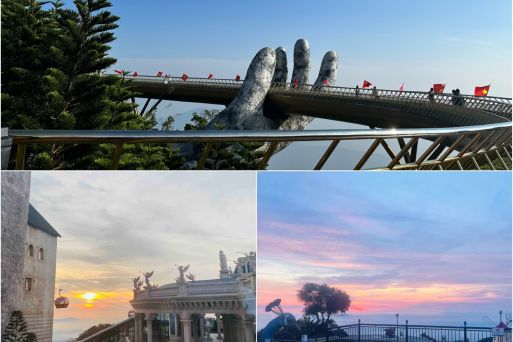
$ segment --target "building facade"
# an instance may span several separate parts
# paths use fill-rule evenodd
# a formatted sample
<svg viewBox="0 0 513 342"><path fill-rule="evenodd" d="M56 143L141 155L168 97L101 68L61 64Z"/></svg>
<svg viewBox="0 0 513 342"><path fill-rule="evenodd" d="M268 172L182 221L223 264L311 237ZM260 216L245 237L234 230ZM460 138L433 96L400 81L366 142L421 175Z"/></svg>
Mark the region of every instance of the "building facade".
<svg viewBox="0 0 513 342"><path fill-rule="evenodd" d="M23 270L23 289L21 295L21 309L27 322L28 331L35 333L39 342L51 342L52 338L54 305L57 238L61 236L59 234L34 207L30 204L29 208L28 223L25 246L25 254Z"/></svg>
<svg viewBox="0 0 513 342"><path fill-rule="evenodd" d="M2 288L2 302L1 311L2 335L9 321L12 311L21 310L27 324L27 330L36 334L38 342L51 342L53 326L53 307L55 279L57 238L59 234L29 202L30 186L30 173L26 172L2 173L2 258L1 262Z"/></svg>
<svg viewBox="0 0 513 342"><path fill-rule="evenodd" d="M217 334L216 339L228 342L252 342L256 340L256 327L255 323L256 307L256 254L252 252L238 259L233 271L227 266L225 254L220 250L219 256L220 266L219 279L201 280L195 280L193 274L185 274L190 266L179 266L176 282L162 286L152 285L149 280L153 272L144 274L144 282L138 277L133 279L134 285L134 297L131 303L135 316L135 331L134 342L140 342L181 341L185 342L198 341L211 341L210 332L210 327L205 319L205 315L210 314L216 316Z"/></svg>
<svg viewBox="0 0 513 342"><path fill-rule="evenodd" d="M9 320L11 312L21 309L21 300L25 246L29 205L30 183L30 172L4 172L1 178L1 271L1 329L3 334Z"/></svg>

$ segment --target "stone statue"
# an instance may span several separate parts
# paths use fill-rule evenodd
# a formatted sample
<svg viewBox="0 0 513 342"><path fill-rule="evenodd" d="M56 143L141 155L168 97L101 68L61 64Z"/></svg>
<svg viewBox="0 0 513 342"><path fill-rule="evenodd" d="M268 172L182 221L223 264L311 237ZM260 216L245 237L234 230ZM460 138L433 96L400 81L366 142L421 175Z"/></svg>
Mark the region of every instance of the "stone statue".
<svg viewBox="0 0 513 342"><path fill-rule="evenodd" d="M147 272L143 274L145 278L145 282L146 286L143 288L147 289L151 289L152 287L152 285L151 285L149 280L153 274L155 272L153 271L151 272Z"/></svg>
<svg viewBox="0 0 513 342"><path fill-rule="evenodd" d="M134 291L141 291L141 286L143 285L143 281L140 280L140 276L136 278L132 278L134 289Z"/></svg>
<svg viewBox="0 0 513 342"><path fill-rule="evenodd" d="M276 49L267 47L260 50L254 57L249 66L244 80L238 93L231 103L207 124L205 129L214 130L221 126L227 130L302 130L312 121L313 117L281 112L274 108L264 108L264 100L273 82L283 83L287 81L287 56L284 48L280 47ZM338 65L338 54L334 51L330 51L325 54L322 61L317 79L311 88L308 86L310 69L310 49L308 41L299 38L294 47L294 68L292 74L290 91L325 91L327 86L333 86L335 83ZM193 147L182 146L183 154L190 160L197 160L202 150L202 146L197 144ZM290 142L279 143L274 153L276 153L287 146Z"/></svg>
<svg viewBox="0 0 513 342"><path fill-rule="evenodd" d="M282 299L277 299L267 305L265 309L266 312L273 312L277 316L266 325L260 332L261 337L265 339L272 339L275 334L283 327L288 327L290 332L296 333L299 338L300 331L294 316L292 314L283 312L283 310L280 304Z"/></svg>
<svg viewBox="0 0 513 342"><path fill-rule="evenodd" d="M191 281L195 281L196 276L194 274L190 273L188 273L187 275L186 273L186 278L190 280Z"/></svg>
<svg viewBox="0 0 513 342"><path fill-rule="evenodd" d="M220 269L221 272L226 271L228 271L227 260L225 255L223 251L221 251L223 250L219 251Z"/></svg>
<svg viewBox="0 0 513 342"><path fill-rule="evenodd" d="M190 264L186 265L188 266L182 266L174 265L177 266L179 273L179 277L175 279L177 283L185 283L186 280L185 279L184 274L188 271Z"/></svg>

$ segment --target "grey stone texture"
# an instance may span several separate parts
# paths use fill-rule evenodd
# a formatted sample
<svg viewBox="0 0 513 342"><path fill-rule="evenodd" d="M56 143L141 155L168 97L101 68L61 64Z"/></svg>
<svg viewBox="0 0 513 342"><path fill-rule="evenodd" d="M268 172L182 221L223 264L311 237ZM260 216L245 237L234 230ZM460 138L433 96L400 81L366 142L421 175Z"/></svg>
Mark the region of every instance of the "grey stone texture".
<svg viewBox="0 0 513 342"><path fill-rule="evenodd" d="M235 99L211 121L206 125L205 129L214 130L221 126L227 130L302 130L312 121L314 117L293 114L285 115L278 113L264 113L263 107L265 98L273 82L286 82L288 73L286 52L281 46L275 50L270 48L263 48L256 55L250 64L244 81ZM310 49L308 41L300 39L295 43L294 52L294 67L291 82L294 88L294 80L297 80L297 87L303 90L308 90L310 67ZM338 57L336 51L328 51L322 61L318 76L311 90L316 91L322 91L325 86L325 80L331 86L335 84L338 64ZM186 167L194 167L201 152L201 146L193 145L178 145L182 149L182 153L187 159ZM278 145L274 153L276 153L290 144L285 142ZM269 146L265 143L260 150L264 150Z"/></svg>
<svg viewBox="0 0 513 342"><path fill-rule="evenodd" d="M274 50L270 48L262 48L256 55L251 62L242 85L239 92L233 101L210 122L206 127L207 130L215 129L218 124L222 125L227 129L243 130L246 129L258 129L259 121L255 116L261 113L261 109L267 92L270 87L273 76L276 63L276 54Z"/></svg>
<svg viewBox="0 0 513 342"><path fill-rule="evenodd" d="M30 186L30 172L2 172L1 179L1 248L1 319L1 323L2 335L7 324L12 311L21 309L21 300L25 247L28 217Z"/></svg>
<svg viewBox="0 0 513 342"><path fill-rule="evenodd" d="M276 65L272 82L275 83L283 83L287 82L288 71L286 51L283 47L279 47L275 50L276 56Z"/></svg>
<svg viewBox="0 0 513 342"><path fill-rule="evenodd" d="M314 118L298 115L281 116L277 115L263 116L263 103L272 82L286 82L287 72L287 59L285 50L280 47L275 50L268 48L261 49L253 59L247 71L246 77L236 98L207 125L205 129L215 129L216 125L221 124L226 130L274 130L278 129L293 130L303 130ZM300 87L309 82L310 64L310 48L308 42L300 38L296 43L294 49L294 68L291 83L297 78ZM318 77L314 85L314 91L322 90L327 79L329 85L334 85L336 78L338 62L338 57L335 51L328 51L322 61ZM278 151L286 145L282 145L276 150Z"/></svg>
<svg viewBox="0 0 513 342"><path fill-rule="evenodd" d="M309 82L309 76L311 67L310 64L310 49L308 41L304 39L300 39L295 43L294 50L294 67L291 81L293 84L296 79L299 85L300 86Z"/></svg>

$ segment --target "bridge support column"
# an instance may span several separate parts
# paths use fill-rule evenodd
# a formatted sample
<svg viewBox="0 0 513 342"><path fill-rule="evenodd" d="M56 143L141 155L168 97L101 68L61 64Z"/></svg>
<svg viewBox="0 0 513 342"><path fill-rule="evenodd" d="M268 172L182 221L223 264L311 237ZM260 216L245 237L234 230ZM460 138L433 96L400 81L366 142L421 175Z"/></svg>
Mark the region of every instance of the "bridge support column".
<svg viewBox="0 0 513 342"><path fill-rule="evenodd" d="M152 314L147 314L145 320L146 318L147 336L147 342L153 342L153 329L152 324L153 326L153 319L156 317Z"/></svg>
<svg viewBox="0 0 513 342"><path fill-rule="evenodd" d="M143 318L144 320L144 314L140 313L136 313L135 316L135 341L133 342L143 342L143 337L144 323Z"/></svg>
<svg viewBox="0 0 513 342"><path fill-rule="evenodd" d="M222 340L223 338L221 334L221 322L220 315L218 314L216 314L216 318L217 332L217 338L218 340Z"/></svg>
<svg viewBox="0 0 513 342"><path fill-rule="evenodd" d="M192 332L191 328L192 320L191 321L190 317L181 317L180 321L182 325L182 332L183 342L191 342L191 338Z"/></svg>

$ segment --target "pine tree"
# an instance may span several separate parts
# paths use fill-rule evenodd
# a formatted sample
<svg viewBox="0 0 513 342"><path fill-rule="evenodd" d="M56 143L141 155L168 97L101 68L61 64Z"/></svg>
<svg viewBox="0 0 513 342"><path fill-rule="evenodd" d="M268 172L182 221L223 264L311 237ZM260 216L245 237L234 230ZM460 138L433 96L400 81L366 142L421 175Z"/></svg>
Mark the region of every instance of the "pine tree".
<svg viewBox="0 0 513 342"><path fill-rule="evenodd" d="M11 314L8 325L6 327L3 335L2 336L2 341L9 342L37 342L36 334L27 332L27 325L24 319L23 315L21 311L13 311Z"/></svg>
<svg viewBox="0 0 513 342"><path fill-rule="evenodd" d="M107 0L74 0L75 9L65 9L60 1L44 6L44 2L33 0L7 0L2 2L2 87L3 124L11 128L38 129L84 129L146 130L153 129L156 124L154 109L143 115L137 114L136 105L129 101L133 94L124 78L115 76L102 76L103 70L113 65L117 61L108 55L110 44L115 38L112 30L118 27L116 23L119 18L106 9L112 5ZM111 144L93 145L37 145L28 147L27 166L32 169L54 169L58 168L101 169L110 168L114 148ZM153 168L158 169L177 168L180 161L173 148L163 145L126 144L118 167L132 169Z"/></svg>
<svg viewBox="0 0 513 342"><path fill-rule="evenodd" d="M260 161L264 154L262 150L264 143L243 142L239 143L221 143L213 144L203 168L218 170L226 169L239 170L256 169ZM185 130L201 130L218 114L218 110L205 110L200 114L194 112L190 124L185 124ZM198 154L202 147L198 145L194 146L195 154ZM215 125L216 130L222 130L226 128L221 125Z"/></svg>

